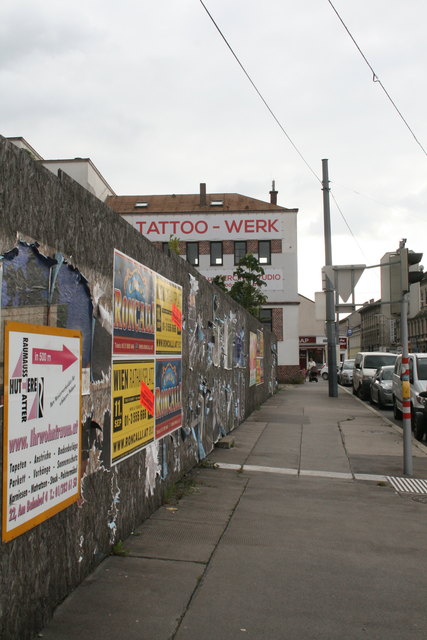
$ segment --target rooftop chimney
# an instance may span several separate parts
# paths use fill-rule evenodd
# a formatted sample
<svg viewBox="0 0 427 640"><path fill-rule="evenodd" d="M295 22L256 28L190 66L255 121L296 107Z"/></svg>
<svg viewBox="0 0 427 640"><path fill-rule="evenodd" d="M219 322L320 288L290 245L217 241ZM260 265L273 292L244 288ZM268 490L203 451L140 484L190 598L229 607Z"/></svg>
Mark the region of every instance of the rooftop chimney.
<svg viewBox="0 0 427 640"><path fill-rule="evenodd" d="M276 205L277 205L277 199L278 191L275 190L275 182L273 179L272 184L272 190L268 193L270 193L270 203Z"/></svg>
<svg viewBox="0 0 427 640"><path fill-rule="evenodd" d="M206 206L207 203L206 198L206 183L200 183L200 206Z"/></svg>

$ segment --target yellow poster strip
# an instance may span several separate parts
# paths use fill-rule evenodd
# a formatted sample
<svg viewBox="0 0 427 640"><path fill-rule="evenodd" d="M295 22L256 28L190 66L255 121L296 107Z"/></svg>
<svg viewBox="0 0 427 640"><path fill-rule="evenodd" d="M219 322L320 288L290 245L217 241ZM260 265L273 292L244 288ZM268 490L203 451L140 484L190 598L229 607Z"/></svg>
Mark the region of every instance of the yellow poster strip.
<svg viewBox="0 0 427 640"><path fill-rule="evenodd" d="M154 360L113 361L112 400L112 460L113 464L132 454L152 442L154 438L154 416L149 411L150 403L146 400L154 393L155 373Z"/></svg>
<svg viewBox="0 0 427 640"><path fill-rule="evenodd" d="M156 354L180 354L182 350L182 287L157 274L156 281Z"/></svg>

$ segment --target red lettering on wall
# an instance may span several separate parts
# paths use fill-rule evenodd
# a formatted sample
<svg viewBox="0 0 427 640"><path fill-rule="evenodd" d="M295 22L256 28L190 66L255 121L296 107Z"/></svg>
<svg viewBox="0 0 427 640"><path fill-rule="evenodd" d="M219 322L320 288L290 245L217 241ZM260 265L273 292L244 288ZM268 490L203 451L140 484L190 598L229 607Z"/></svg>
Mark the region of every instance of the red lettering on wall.
<svg viewBox="0 0 427 640"><path fill-rule="evenodd" d="M150 224L147 231L147 234L154 233L159 234L159 230L156 223L154 221L150 223Z"/></svg>
<svg viewBox="0 0 427 640"><path fill-rule="evenodd" d="M208 224L204 221L197 221L195 225L195 231L200 234L206 233L206 232L208 229Z"/></svg>
<svg viewBox="0 0 427 640"><path fill-rule="evenodd" d="M209 232L209 224L204 220L194 221L188 220L137 220L134 224L139 231L147 236L152 235L176 235L183 234L187 235L196 234L202 235ZM249 219L241 220L224 220L224 224L226 231L230 234L279 233L278 223L280 219ZM220 229L220 225L214 225L211 229Z"/></svg>
<svg viewBox="0 0 427 640"><path fill-rule="evenodd" d="M243 220L237 221L234 220L230 222L229 221L225 220L225 224L228 232L230 233L234 231L239 233L243 223Z"/></svg>
<svg viewBox="0 0 427 640"><path fill-rule="evenodd" d="M193 223L189 221L183 221L181 225L181 232L185 234L189 234L192 233L193 229ZM186 227L186 228L183 227L187 226Z"/></svg>

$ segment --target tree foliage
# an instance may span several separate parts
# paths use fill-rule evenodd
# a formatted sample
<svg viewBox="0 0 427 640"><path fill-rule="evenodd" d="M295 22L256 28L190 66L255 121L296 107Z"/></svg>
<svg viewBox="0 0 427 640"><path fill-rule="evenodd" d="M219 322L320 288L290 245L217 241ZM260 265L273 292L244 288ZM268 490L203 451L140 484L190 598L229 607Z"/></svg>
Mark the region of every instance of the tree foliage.
<svg viewBox="0 0 427 640"><path fill-rule="evenodd" d="M171 234L168 241L168 247L170 252L179 255L179 251L180 239L172 234Z"/></svg>
<svg viewBox="0 0 427 640"><path fill-rule="evenodd" d="M230 296L257 318L259 314L262 305L267 302L267 296L262 293L262 287L267 284L261 279L265 272L263 268L252 254L247 254L241 258L238 265L232 274L237 278L230 290Z"/></svg>
<svg viewBox="0 0 427 640"><path fill-rule="evenodd" d="M212 279L212 283L219 287L224 292L228 293L228 290L225 284L225 276L223 275L217 275Z"/></svg>

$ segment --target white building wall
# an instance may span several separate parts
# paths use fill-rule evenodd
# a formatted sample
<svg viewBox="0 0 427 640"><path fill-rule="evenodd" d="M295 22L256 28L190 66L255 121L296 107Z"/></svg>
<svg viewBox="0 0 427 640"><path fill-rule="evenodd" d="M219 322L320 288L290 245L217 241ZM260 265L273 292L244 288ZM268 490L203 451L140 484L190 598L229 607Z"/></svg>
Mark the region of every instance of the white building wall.
<svg viewBox="0 0 427 640"><path fill-rule="evenodd" d="M278 343L278 358L279 364L286 366L295 366L299 361L299 305L291 305L283 307L283 335L284 339Z"/></svg>
<svg viewBox="0 0 427 640"><path fill-rule="evenodd" d="M325 325L325 321L321 320L316 320L315 311L315 302L299 294L300 308L300 321L299 325L300 329L299 331L301 336L318 335L325 335L326 330Z"/></svg>
<svg viewBox="0 0 427 640"><path fill-rule="evenodd" d="M64 160L52 160L42 161L42 165L57 176L59 168L103 202L105 201L107 197L114 194L111 188L102 177L89 159L66 159Z"/></svg>

